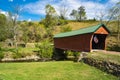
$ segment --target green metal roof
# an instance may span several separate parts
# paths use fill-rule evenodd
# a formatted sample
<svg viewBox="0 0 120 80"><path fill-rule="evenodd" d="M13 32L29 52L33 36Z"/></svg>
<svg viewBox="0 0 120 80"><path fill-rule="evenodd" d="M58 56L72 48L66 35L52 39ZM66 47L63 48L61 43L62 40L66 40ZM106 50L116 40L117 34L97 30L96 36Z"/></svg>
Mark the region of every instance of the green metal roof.
<svg viewBox="0 0 120 80"><path fill-rule="evenodd" d="M73 36L82 34L93 33L97 31L95 30L98 30L102 25L108 32L109 34L110 32L107 27L103 24L98 24L98 25L84 28L78 30L74 30L69 32L61 33L55 35L54 38L59 38Z"/></svg>

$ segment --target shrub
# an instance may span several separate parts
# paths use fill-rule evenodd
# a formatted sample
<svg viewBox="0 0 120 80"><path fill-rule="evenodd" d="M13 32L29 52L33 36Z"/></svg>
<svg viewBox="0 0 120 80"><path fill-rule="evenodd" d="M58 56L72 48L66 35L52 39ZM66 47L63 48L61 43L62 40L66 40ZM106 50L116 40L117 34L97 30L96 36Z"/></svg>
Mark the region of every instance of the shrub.
<svg viewBox="0 0 120 80"><path fill-rule="evenodd" d="M4 58L4 54L1 50L0 53L0 60Z"/></svg>
<svg viewBox="0 0 120 80"><path fill-rule="evenodd" d="M27 53L21 52L21 48L20 47L15 49L12 51L12 56L14 59L18 58L22 58L27 56Z"/></svg>
<svg viewBox="0 0 120 80"><path fill-rule="evenodd" d="M71 51L67 51L66 54L67 52L67 56L73 56L73 52Z"/></svg>
<svg viewBox="0 0 120 80"><path fill-rule="evenodd" d="M53 51L53 47L48 39L47 39L43 41L39 44L35 44L35 47L39 48L38 53L38 55L42 58L51 58L52 56Z"/></svg>
<svg viewBox="0 0 120 80"><path fill-rule="evenodd" d="M63 25L68 24L68 21L63 19L59 19L58 25Z"/></svg>
<svg viewBox="0 0 120 80"><path fill-rule="evenodd" d="M13 53L12 55L14 59L21 58L27 57L23 54L25 53Z"/></svg>
<svg viewBox="0 0 120 80"><path fill-rule="evenodd" d="M66 52L68 56L72 56L77 57L79 56L80 52L68 51Z"/></svg>
<svg viewBox="0 0 120 80"><path fill-rule="evenodd" d="M73 58L75 62L77 61L80 55L80 52L70 51L68 51L66 52L67 56L70 56L68 57L72 59Z"/></svg>
<svg viewBox="0 0 120 80"><path fill-rule="evenodd" d="M14 50L12 55L14 59L19 58L21 58L22 57L21 52L20 54L18 49L16 49Z"/></svg>
<svg viewBox="0 0 120 80"><path fill-rule="evenodd" d="M4 54L2 49L0 44L0 61L3 57L4 59Z"/></svg>
<svg viewBox="0 0 120 80"><path fill-rule="evenodd" d="M60 29L61 27L61 32L67 32L72 30L73 29L69 26L61 26Z"/></svg>

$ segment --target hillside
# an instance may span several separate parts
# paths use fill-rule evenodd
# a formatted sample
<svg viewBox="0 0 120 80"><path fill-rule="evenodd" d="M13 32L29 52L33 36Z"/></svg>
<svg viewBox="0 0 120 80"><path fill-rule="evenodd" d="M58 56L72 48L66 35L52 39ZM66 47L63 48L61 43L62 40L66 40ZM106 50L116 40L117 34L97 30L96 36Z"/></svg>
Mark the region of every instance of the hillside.
<svg viewBox="0 0 120 80"><path fill-rule="evenodd" d="M78 22L72 21L68 21L68 24L67 24L63 26L68 26L72 28L72 30L77 30L81 28L93 26L101 23L98 21L90 21ZM117 23L115 21L111 21L113 22L110 22L107 26L111 32L116 32L117 30ZM56 26L57 30L56 28L55 34L58 33L60 33L60 27L62 26ZM106 22L102 22L105 24L106 26Z"/></svg>

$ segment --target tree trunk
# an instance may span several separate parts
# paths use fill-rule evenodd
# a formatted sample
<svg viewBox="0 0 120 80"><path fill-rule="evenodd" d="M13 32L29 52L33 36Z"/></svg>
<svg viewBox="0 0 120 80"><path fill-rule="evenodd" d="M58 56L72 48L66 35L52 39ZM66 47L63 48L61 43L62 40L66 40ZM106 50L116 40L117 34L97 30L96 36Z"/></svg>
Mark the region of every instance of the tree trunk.
<svg viewBox="0 0 120 80"><path fill-rule="evenodd" d="M14 35L14 44L17 49L17 42L16 35Z"/></svg>

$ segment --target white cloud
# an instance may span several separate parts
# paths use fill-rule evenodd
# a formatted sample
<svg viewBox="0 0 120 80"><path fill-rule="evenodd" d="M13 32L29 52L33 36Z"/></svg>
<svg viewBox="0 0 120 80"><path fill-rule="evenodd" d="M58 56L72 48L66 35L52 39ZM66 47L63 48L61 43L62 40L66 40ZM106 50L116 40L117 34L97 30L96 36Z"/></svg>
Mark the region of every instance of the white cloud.
<svg viewBox="0 0 120 80"><path fill-rule="evenodd" d="M18 20L19 16L20 15L15 14L17 15L13 15L12 17L13 21L16 17Z"/></svg>
<svg viewBox="0 0 120 80"><path fill-rule="evenodd" d="M1 10L0 9L0 13L6 15L4 16L8 16L8 12Z"/></svg>
<svg viewBox="0 0 120 80"><path fill-rule="evenodd" d="M68 11L69 15L68 13L67 15L69 19L71 17L69 16L70 12L74 9L79 9L77 8L81 6L81 5L85 6L86 14L87 12L87 17L88 19L96 17L96 15L100 15L97 13L101 11L103 12L106 12L106 9L110 8L108 7L113 7L111 5L115 4L116 1L119 1L117 0L111 0L104 4L100 3L97 3L100 1L95 2L91 1L87 1L83 0L84 1L80 0L58 0L60 1L56 0L40 0L34 3L31 3L24 6L24 9L28 12L33 14L37 14L41 15L39 14L45 15L45 7L47 4L51 4L56 10L59 15L59 10L63 5L64 4L68 9Z"/></svg>
<svg viewBox="0 0 120 80"><path fill-rule="evenodd" d="M111 0L108 2L115 3L116 3L120 1L120 0Z"/></svg>
<svg viewBox="0 0 120 80"><path fill-rule="evenodd" d="M9 2L13 2L13 0L9 0Z"/></svg>
<svg viewBox="0 0 120 80"><path fill-rule="evenodd" d="M29 17L28 22L31 22L33 20L30 18Z"/></svg>
<svg viewBox="0 0 120 80"><path fill-rule="evenodd" d="M101 11L105 12L103 11L107 8L102 4L93 2L84 2L83 5L85 5L86 12L87 14L87 18L90 19L96 17L96 14L97 16L100 11Z"/></svg>
<svg viewBox="0 0 120 80"><path fill-rule="evenodd" d="M47 1L39 1L37 2L28 4L24 6L24 10L30 12L28 13L37 14L45 14L45 10L44 12L45 8L45 5L49 2Z"/></svg>

